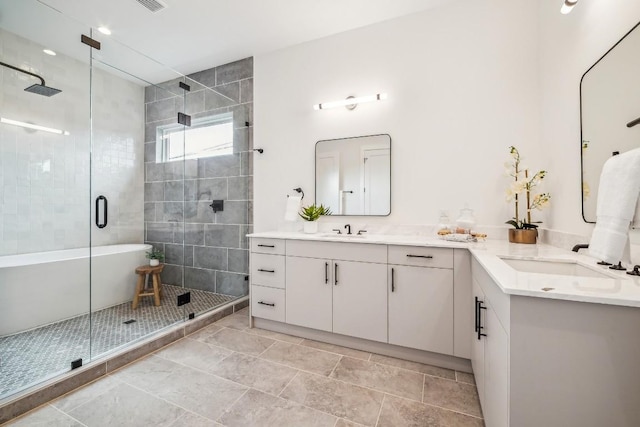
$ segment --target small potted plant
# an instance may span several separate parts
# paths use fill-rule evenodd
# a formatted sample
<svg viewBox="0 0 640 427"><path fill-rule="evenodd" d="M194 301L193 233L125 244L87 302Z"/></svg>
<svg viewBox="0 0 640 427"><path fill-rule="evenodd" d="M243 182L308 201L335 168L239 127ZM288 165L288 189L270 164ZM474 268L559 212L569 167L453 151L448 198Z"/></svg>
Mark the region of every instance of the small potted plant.
<svg viewBox="0 0 640 427"><path fill-rule="evenodd" d="M305 220L304 227L304 232L312 234L318 232L318 225L317 221L321 216L326 215L331 215L331 211L329 207L324 207L322 204L318 206L313 204L306 207L302 207L300 213L299 211L299 216Z"/></svg>
<svg viewBox="0 0 640 427"><path fill-rule="evenodd" d="M513 243L520 243L535 244L538 236L537 228L540 221L532 222L531 215L532 209L542 209L548 205L551 197L549 193L543 193L532 195L532 189L538 185L545 177L547 172L543 170L538 171L531 177L527 168L521 168L520 163L521 159L518 150L513 146L509 147L512 158L512 162L507 162L508 174L515 179L507 190L507 201L515 201L515 216L505 223L512 225L514 228L509 230L509 241ZM520 220L519 208L521 197L525 197L526 205L526 215Z"/></svg>
<svg viewBox="0 0 640 427"><path fill-rule="evenodd" d="M146 251L146 256L149 260L149 265L152 266L157 266L162 262L164 261L165 257L164 253L160 250L155 248L151 248L153 249L147 252Z"/></svg>

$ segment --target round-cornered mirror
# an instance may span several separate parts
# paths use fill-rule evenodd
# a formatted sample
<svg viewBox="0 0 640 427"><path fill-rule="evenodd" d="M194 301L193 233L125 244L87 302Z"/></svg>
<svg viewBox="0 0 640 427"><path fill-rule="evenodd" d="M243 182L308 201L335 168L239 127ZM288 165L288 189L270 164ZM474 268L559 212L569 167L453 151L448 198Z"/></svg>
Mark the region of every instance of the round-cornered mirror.
<svg viewBox="0 0 640 427"><path fill-rule="evenodd" d="M328 140L321 140L316 143L315 156L315 162L316 204L321 204L330 208L333 215L370 216L385 216L391 213L391 136L386 134Z"/></svg>
<svg viewBox="0 0 640 427"><path fill-rule="evenodd" d="M595 63L583 75L580 84L581 135L582 213L584 221L595 224L597 198L600 176L603 165L610 156L640 147L640 112L640 22L628 32Z"/></svg>

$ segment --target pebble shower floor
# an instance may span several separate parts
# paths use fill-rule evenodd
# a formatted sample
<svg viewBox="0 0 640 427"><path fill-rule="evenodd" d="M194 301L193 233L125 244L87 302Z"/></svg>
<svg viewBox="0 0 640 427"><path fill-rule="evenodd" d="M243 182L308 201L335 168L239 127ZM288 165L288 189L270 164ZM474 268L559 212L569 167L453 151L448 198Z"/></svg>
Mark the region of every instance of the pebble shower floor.
<svg viewBox="0 0 640 427"><path fill-rule="evenodd" d="M153 305L153 297L142 298L136 311L131 309L131 301L96 312L91 317L87 314L27 331L0 338L0 398L55 375L69 370L71 361L80 358L86 363L90 353L95 357L155 332L185 318L187 313L199 313L236 299L236 297L198 290L188 289L191 294L191 303L180 307L176 306L176 297L185 291L185 288L169 285L162 285L162 304L157 307ZM124 323L132 319L136 322ZM92 333L90 337L90 320Z"/></svg>

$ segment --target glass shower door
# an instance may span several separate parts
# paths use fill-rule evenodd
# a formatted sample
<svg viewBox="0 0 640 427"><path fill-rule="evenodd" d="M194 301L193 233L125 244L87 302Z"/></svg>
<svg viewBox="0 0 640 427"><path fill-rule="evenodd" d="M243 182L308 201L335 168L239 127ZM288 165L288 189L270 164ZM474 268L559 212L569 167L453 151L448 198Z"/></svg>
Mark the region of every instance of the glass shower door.
<svg viewBox="0 0 640 427"><path fill-rule="evenodd" d="M171 138L182 143L184 126L177 122L179 113L184 112L184 94L178 84L181 75L111 38L94 31L94 36L101 44L100 50L92 49L92 207L95 220L91 227L92 253L92 358L129 345L184 319L184 307L178 306L177 295L182 294L181 261L175 257L182 252L183 233L182 218L183 168L181 162L167 162L162 157L161 146L157 144L158 128L172 126ZM160 265L152 268L146 256L152 249L164 255ZM156 273L159 282L155 287L153 277Z"/></svg>
<svg viewBox="0 0 640 427"><path fill-rule="evenodd" d="M89 357L90 338L89 329L90 271L89 243L90 229L88 202L90 176L89 49L79 41L81 34L89 34L89 29L34 0L13 1L1 0L2 19L0 25L0 202L0 399L69 370Z"/></svg>

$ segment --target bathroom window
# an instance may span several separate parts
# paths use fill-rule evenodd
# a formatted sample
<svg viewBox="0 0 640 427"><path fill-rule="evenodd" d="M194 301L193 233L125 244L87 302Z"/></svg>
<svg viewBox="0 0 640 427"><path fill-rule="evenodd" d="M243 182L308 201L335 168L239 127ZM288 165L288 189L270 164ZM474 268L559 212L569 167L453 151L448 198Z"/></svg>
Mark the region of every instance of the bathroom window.
<svg viewBox="0 0 640 427"><path fill-rule="evenodd" d="M157 146L158 162L167 162L233 154L233 117L231 112L197 119L192 119L190 128L179 124L173 124L157 127L157 136L156 140Z"/></svg>

